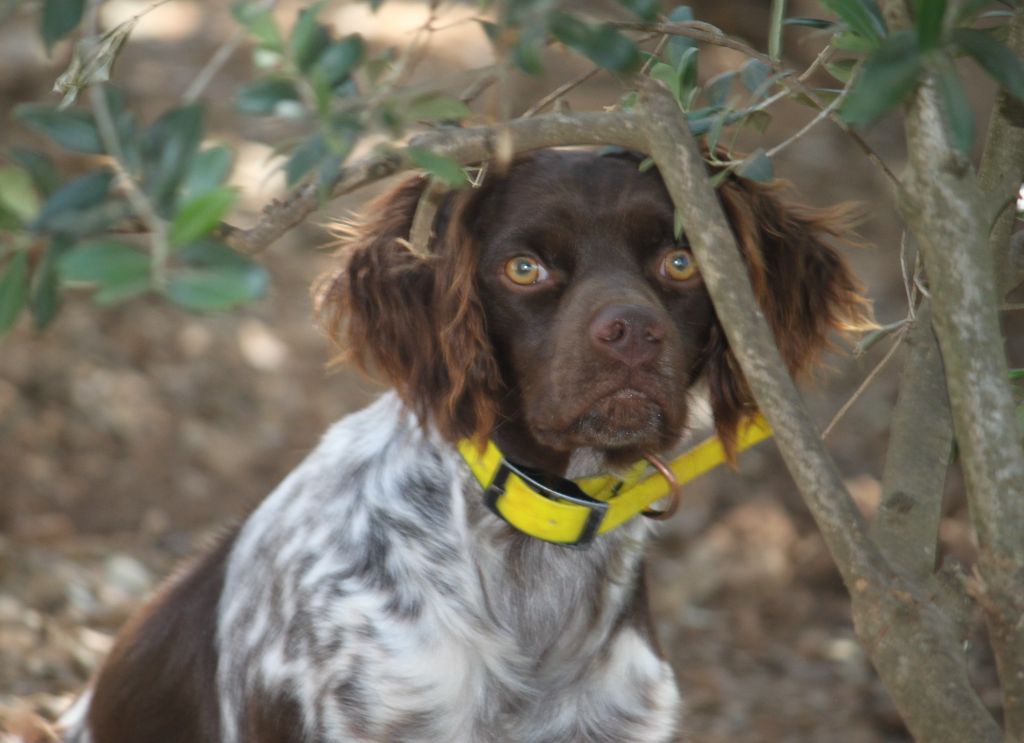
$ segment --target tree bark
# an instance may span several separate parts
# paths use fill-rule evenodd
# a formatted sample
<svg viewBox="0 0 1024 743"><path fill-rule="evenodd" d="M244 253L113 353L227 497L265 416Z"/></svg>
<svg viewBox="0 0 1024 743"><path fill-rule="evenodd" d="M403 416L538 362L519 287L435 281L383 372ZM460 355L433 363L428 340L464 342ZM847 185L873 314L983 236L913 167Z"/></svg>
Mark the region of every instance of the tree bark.
<svg viewBox="0 0 1024 743"><path fill-rule="evenodd" d="M677 104L664 88L648 82L641 90L642 113L652 155L680 214L719 318L760 407L774 428L776 441L852 595L855 627L915 738L932 743L997 743L1003 735L970 686L954 622L926 593L893 572L867 534L867 528L804 409L754 297L738 247L707 176L703 160Z"/></svg>
<svg viewBox="0 0 1024 743"><path fill-rule="evenodd" d="M978 569L982 580L978 598L983 607L1002 685L1007 739L1024 741L1024 538L1024 450L1020 441L998 314L1002 295L996 276L997 258L988 244L993 211L971 164L951 146L938 94L928 78L918 88L907 111L906 128L909 162L898 201L900 211L919 243L930 283L935 330L942 353L954 424L966 480L969 504L979 543ZM907 16L904 0L885 0L886 13L894 19Z"/></svg>

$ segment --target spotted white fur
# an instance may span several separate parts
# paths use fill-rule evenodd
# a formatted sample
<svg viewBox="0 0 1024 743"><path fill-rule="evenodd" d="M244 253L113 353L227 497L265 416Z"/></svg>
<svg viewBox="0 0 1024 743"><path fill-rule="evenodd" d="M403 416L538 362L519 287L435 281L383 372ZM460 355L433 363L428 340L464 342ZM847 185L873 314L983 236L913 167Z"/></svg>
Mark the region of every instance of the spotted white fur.
<svg viewBox="0 0 1024 743"><path fill-rule="evenodd" d="M223 743L243 743L249 706L287 698L300 704L305 732L311 740L498 741L672 741L680 705L672 673L631 620L645 525L636 522L605 536L588 550L572 550L519 536L481 506L480 490L454 448L426 432L391 394L332 428L316 451L268 498L244 526L230 557L217 626Z"/></svg>
<svg viewBox="0 0 1024 743"><path fill-rule="evenodd" d="M646 525L639 519L605 535L584 551L552 545L518 534L483 506L481 490L454 447L418 423L393 393L333 426L320 444L247 520L231 547L216 615L217 693L221 743L263 741L258 720L281 709L297 717L294 743L364 742L597 743L678 741L679 697L671 668L653 649L639 581ZM66 743L94 743L86 721L88 693L66 714ZM573 460L574 470L594 464L584 453Z"/></svg>

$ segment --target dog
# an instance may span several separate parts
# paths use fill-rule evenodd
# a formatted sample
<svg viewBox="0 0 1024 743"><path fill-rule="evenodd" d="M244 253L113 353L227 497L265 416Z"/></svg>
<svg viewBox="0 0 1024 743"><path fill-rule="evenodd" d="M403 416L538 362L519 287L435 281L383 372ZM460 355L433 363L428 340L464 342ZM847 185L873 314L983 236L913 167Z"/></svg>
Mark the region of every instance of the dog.
<svg viewBox="0 0 1024 743"><path fill-rule="evenodd" d="M674 741L682 735L681 699L672 671L658 649L646 605L642 554L649 522L633 517L604 532L601 506L572 504L567 477L624 472L645 455L671 451L686 431L695 388L705 387L718 436L731 459L738 428L756 409L684 237L674 235L674 208L656 169L643 169L638 154L548 150L521 157L474 188L449 193L437 211L428 252L412 250L407 238L427 181L414 176L377 200L345 234L342 265L318 289L320 321L359 365L391 383L393 391L334 425L316 448L233 534L166 586L125 627L88 691L66 718L68 743L323 743L330 741L615 741ZM831 331L863 327L871 316L860 286L829 240L846 230L842 213L787 206L779 188L729 176L718 191L746 262L755 293L792 373L812 368ZM558 509L583 508L586 523L552 537L542 517L532 530L494 505L501 489L477 471L488 455L503 477L529 483Z"/></svg>

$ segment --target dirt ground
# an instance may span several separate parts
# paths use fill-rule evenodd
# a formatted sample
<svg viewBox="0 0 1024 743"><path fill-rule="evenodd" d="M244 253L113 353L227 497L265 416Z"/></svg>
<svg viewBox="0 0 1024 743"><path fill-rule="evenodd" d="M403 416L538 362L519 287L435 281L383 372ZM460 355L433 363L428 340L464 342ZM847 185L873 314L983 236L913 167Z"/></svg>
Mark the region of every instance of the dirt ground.
<svg viewBox="0 0 1024 743"><path fill-rule="evenodd" d="M23 323L0 346L0 729L28 709L51 718L67 705L102 659L121 623L173 567L204 548L225 526L239 521L311 448L329 422L369 401L378 388L351 373L326 374L327 345L313 327L307 286L330 263L323 224L359 206L366 194L340 201L271 248L262 258L273 277L270 296L238 313L212 316L191 316L151 298L110 309L93 308L83 296L70 296L56 325L40 336ZM690 736L701 743L896 743L910 739L853 634L845 589L773 446L770 442L742 456L740 472L719 471L689 486L680 512L651 548L651 592L661 639L688 699ZM853 199L865 204L861 236L868 247L847 253L876 303L879 321L892 322L907 313L898 268L899 229L884 180L835 127L822 124L776 159L776 168L814 205ZM172 0L141 22L114 74L133 104L149 119L173 103L233 27L225 2ZM267 158L279 131L265 122L241 121L231 111L231 96L251 70L246 53L239 53L208 89L210 137L240 147L235 179L247 193L235 222L246 225L283 184ZM901 354L853 407L828 441L852 492L869 518L878 502L889 414L895 401ZM43 99L68 57L66 47L47 60L25 19L13 18L0 27L0 117L20 102ZM389 0L374 23L362 4L333 4L327 15L342 33L360 29L376 46L407 41L424 3ZM806 394L815 418L824 424L877 363L887 344L858 359L838 353ZM439 36L421 76L487 62L486 44L474 24L462 24ZM695 3L696 16L763 45L767 2L713 3ZM957 472L950 474L941 538L944 554L969 564L974 553ZM979 635L965 639L976 680L985 702L998 709L992 665ZM519 110L584 66L556 60L543 81L524 82L516 91ZM875 126L867 138L897 172L903 163L897 120ZM621 92L615 81L599 80L570 98L577 111L613 102ZM766 135L769 143L782 141L810 117L807 109L783 108ZM711 48L701 54L702 78L736 65L733 53ZM109 0L110 20L129 17L149 3ZM0 128L0 145L40 142L11 124ZM981 80L969 87L983 125L991 89ZM806 60L814 51L795 33L786 39L792 56ZM816 3L791 2L791 15L814 15ZM297 4L281 2L280 17L291 22ZM66 156L62 162L72 170L84 163Z"/></svg>

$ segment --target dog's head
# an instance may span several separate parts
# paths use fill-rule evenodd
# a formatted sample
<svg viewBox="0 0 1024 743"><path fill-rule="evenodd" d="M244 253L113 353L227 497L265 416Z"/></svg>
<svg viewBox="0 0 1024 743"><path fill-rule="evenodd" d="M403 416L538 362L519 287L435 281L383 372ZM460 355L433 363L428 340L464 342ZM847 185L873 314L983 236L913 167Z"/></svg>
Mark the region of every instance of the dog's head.
<svg viewBox="0 0 1024 743"><path fill-rule="evenodd" d="M321 321L358 362L385 375L411 407L449 438L492 435L496 427L532 445L564 453L581 446L605 451L613 462L670 448L686 425L689 390L702 376L707 379L717 431L731 455L738 422L753 411L753 400L721 328L685 237L674 238L673 205L656 170L640 171L638 157L548 150L516 161L504 174L488 174L481 187L449 194L436 216L429 255L415 255L406 241L425 184L422 178L409 179L371 205L366 218L346 234L342 268L325 279L318 292ZM792 373L810 367L831 329L863 326L871 315L857 283L838 254L823 241L846 227L839 212L814 212L784 205L775 188L729 177L718 192L742 249L756 294Z"/></svg>

